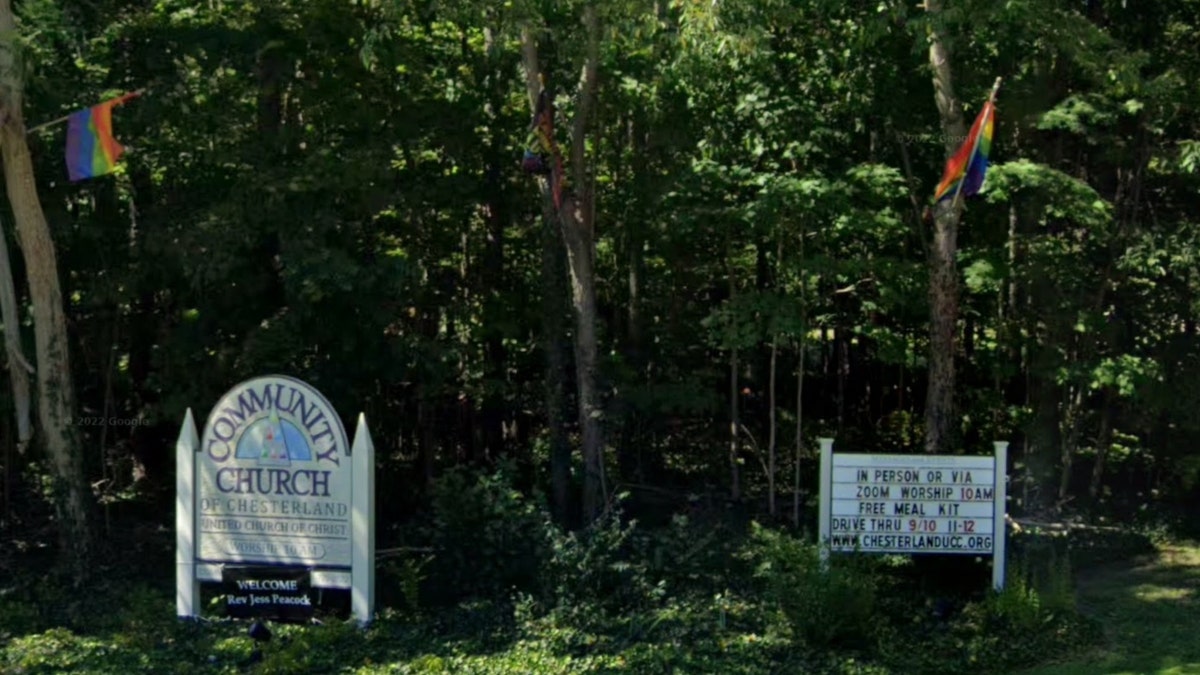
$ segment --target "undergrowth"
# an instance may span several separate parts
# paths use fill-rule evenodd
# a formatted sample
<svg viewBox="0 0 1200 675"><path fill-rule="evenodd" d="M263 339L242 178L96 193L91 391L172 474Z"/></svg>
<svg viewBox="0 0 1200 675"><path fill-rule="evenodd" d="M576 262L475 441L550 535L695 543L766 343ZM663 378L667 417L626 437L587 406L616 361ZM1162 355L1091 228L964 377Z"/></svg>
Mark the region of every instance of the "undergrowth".
<svg viewBox="0 0 1200 675"><path fill-rule="evenodd" d="M258 646L246 635L247 624L212 616L198 624L175 619L172 589L127 577L77 593L50 579L29 577L0 590L0 672L28 675L47 673L458 673L698 672L912 673L1005 672L1073 652L1097 640L1096 627L1075 614L1069 556L1026 555L1012 560L1007 588L1001 593L984 592L987 579L968 590L944 583L946 574L930 574L921 561L898 557L834 556L826 568L814 543L766 526L739 527L716 515L675 518L668 527L649 530L622 516L619 505L591 528L567 533L554 526L539 502L513 490L505 475L449 478L432 517L412 533L431 551L380 566L381 596L395 599L366 631L330 615L322 625L271 625L275 639ZM956 569L972 574L983 566L978 561L955 560Z"/></svg>

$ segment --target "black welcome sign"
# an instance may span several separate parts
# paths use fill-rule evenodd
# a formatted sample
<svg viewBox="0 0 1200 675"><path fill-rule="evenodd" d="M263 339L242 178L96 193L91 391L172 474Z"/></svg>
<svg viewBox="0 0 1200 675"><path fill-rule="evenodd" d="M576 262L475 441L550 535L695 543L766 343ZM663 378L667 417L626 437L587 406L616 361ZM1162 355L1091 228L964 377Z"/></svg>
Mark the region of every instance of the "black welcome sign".
<svg viewBox="0 0 1200 675"><path fill-rule="evenodd" d="M227 615L236 618L264 618L282 621L305 621L311 618L316 601L313 595L310 580L310 572L307 568L268 566L225 566L222 575L226 604Z"/></svg>

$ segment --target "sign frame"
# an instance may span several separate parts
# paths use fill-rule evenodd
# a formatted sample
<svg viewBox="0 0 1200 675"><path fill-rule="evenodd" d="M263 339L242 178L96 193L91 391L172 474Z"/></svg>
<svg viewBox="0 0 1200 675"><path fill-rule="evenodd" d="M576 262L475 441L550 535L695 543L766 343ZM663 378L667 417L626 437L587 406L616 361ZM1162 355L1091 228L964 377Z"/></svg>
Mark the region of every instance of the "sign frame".
<svg viewBox="0 0 1200 675"><path fill-rule="evenodd" d="M989 555L993 558L992 588L997 591L1003 590L1005 583L1006 553L1007 453L1009 444L1005 441L995 441L991 467L992 477L991 531L992 549L990 553L975 553L980 556ZM832 530L834 515L834 439L823 437L818 439L820 451L819 498L819 526L820 556L823 565L827 565L830 554L834 552L832 544ZM932 463L944 463L952 466L955 460L964 457L956 455L889 455L861 453L846 453L838 455L844 457L848 455L861 458L868 463L892 464L903 458L911 458L913 464ZM922 554L911 550L894 548L858 552L885 554ZM930 554L956 554L955 552L931 551ZM983 459L987 457L970 456L972 460ZM972 470L989 470L976 467Z"/></svg>
<svg viewBox="0 0 1200 675"><path fill-rule="evenodd" d="M287 568L308 568L311 588L350 590L351 614L364 628L372 620L375 606L375 533L374 522L375 500L374 447L364 414L359 414L353 440L344 457L350 461L350 566L324 567L318 564L308 565L235 561L210 562L200 559L196 539L199 491L197 457L203 450L192 409L188 407L176 445L176 611L178 618L196 618L200 616L200 583L205 582L221 582L223 566L243 566L249 564ZM274 378L296 382L319 394L315 388L295 378L281 375L266 375L246 380L230 388L221 398L257 380ZM341 427L340 416L335 422Z"/></svg>

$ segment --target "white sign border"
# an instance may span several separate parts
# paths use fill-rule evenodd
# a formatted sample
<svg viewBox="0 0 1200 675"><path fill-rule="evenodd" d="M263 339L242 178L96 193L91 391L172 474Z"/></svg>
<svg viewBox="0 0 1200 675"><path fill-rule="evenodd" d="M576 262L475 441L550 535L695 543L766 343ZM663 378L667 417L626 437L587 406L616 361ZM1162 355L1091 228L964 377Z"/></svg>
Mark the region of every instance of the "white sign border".
<svg viewBox="0 0 1200 675"><path fill-rule="evenodd" d="M351 534L352 561L350 573L311 568L311 585L315 588L349 589L351 594L351 615L364 627L372 621L375 605L375 530L374 526L375 498L374 448L364 414L359 414L353 443L350 447L352 495L351 504ZM193 413L188 407L176 445L176 609L178 618L196 618L200 616L200 581L221 581L221 564L198 564L196 557L196 453L202 449Z"/></svg>
<svg viewBox="0 0 1200 675"><path fill-rule="evenodd" d="M995 591L1002 591L1005 585L1006 549L1007 453L1009 444L1005 441L994 441L993 538L993 571L992 586ZM823 437L818 439L820 450L819 499L819 523L820 557L823 566L827 565L831 551L833 446L834 438ZM929 457L925 455L913 455L916 460Z"/></svg>

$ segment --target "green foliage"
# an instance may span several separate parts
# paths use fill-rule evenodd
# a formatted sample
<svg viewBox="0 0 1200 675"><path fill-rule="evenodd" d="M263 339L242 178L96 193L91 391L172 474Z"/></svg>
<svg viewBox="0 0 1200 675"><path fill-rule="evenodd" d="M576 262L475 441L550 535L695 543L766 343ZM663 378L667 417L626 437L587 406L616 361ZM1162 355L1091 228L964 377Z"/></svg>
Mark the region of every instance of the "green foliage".
<svg viewBox="0 0 1200 675"><path fill-rule="evenodd" d="M827 573L821 569L815 544L755 524L746 531L716 525L717 537L702 536L709 529L683 517L656 531L624 523L615 512L592 529L570 535L551 528L538 570L544 582L529 593L518 593L511 601L471 600L451 606L427 606L419 613L387 606L368 630L328 616L323 625L272 625L273 641L257 646L246 634L244 621L212 620L197 624L175 621L170 590L118 578L82 610L81 627L14 626L24 609L8 600L0 608L15 630L0 648L0 670L27 675L58 673L179 672L203 674L344 672L363 673L517 672L546 673L674 670L755 674L785 671L821 673L1008 672L1056 656L1064 658L1096 642L1097 630L1073 611L1067 557L1041 551L1022 552L1005 593L952 597L948 614L931 611L942 601L911 584L912 564L899 557L835 556ZM478 484L504 480L485 475Z"/></svg>
<svg viewBox="0 0 1200 675"><path fill-rule="evenodd" d="M840 557L825 569L820 559L818 546L754 524L749 547L745 553L756 563L755 576L763 583L766 595L786 620L791 630L807 644L821 649L836 645L861 645L869 641L877 609L877 580L864 558Z"/></svg>
<svg viewBox="0 0 1200 675"><path fill-rule="evenodd" d="M365 411L380 449L380 546L432 547L432 558L391 558L380 571L381 594L412 615L366 634L291 628L264 656L262 671L460 672L464 671L951 672L1001 670L1083 642L1087 627L1073 623L1064 567L1148 550L1146 533L1021 533L1013 546L1030 565L1005 596L965 599L954 618L924 617L925 599L905 596L915 620L888 603L900 573L841 556L823 573L812 544L760 529L742 559L739 528L692 514L657 532L634 504L574 533L552 525L537 494L550 491L548 425L570 437L572 401L548 411L547 383L571 378L569 346L560 372L551 371L555 318L571 288L553 282L563 251L555 222L545 223L535 184L517 167L530 116L520 37L532 29L559 108L558 134L567 152L582 50L578 2L269 0L256 3L17 1L26 124L39 124L134 87L148 93L115 112L116 136L131 147L114 176L78 184L64 182L61 124L29 134L36 182L54 234L80 413L147 423L80 429L81 465L110 512L136 508L139 526L169 529L174 474L167 454L185 409L202 410L234 381L271 371L312 381L346 414ZM730 492L730 452L741 473L737 518L758 517L766 483L747 447L729 447L732 409L746 438L767 439L774 418L778 451L790 452L798 397L806 431L826 429L844 444L892 452L921 447L928 340L927 226L920 213L948 155L926 69L930 28L947 32L957 97L973 115L996 75L1004 77L985 193L967 202L957 245L962 288L957 397L967 444L1013 439L1015 511L1061 506L1124 523L1195 525L1200 433L1200 223L1193 208L1200 182L1200 68L1195 1L962 0L934 18L910 2L601 2L600 90L580 170L593 183L601 395L614 485L635 483L715 502ZM55 579L36 576L0 594L4 669L242 672L253 645L225 625L208 640L173 625L168 602L148 586L128 586L105 613ZM28 454L4 454L2 543L50 541L54 522L43 505L58 493L35 443ZM29 315L22 261L13 242L21 316ZM146 550L108 543L117 568ZM805 456L799 489L810 502L817 483ZM468 472L499 457L519 458L499 473ZM327 638L344 665L317 654ZM825 647L853 644L861 662ZM913 660L913 644L929 644L928 661ZM1094 504L1087 489L1103 455Z"/></svg>
<svg viewBox="0 0 1200 675"><path fill-rule="evenodd" d="M631 555L631 540L636 527L636 522L623 523L618 509L610 509L598 520L580 532L565 532L553 527L549 533L549 552L538 574L542 587L542 595L554 608L574 612L614 612L634 610L663 595L663 587L650 579L645 561Z"/></svg>
<svg viewBox="0 0 1200 675"><path fill-rule="evenodd" d="M471 472L465 469L448 472L439 478L434 488L429 539L435 550L429 576L432 597L439 603L471 597L502 598L517 590L528 590L540 584L539 565L546 552L546 530L552 526L545 511L515 488L504 469L490 474Z"/></svg>

